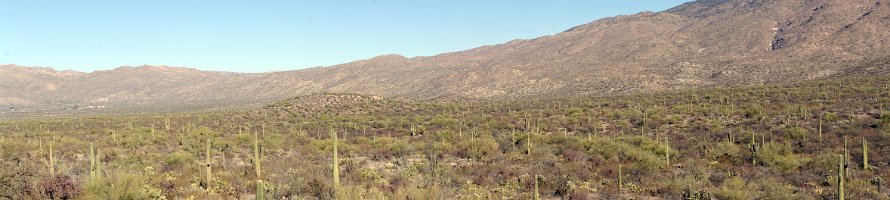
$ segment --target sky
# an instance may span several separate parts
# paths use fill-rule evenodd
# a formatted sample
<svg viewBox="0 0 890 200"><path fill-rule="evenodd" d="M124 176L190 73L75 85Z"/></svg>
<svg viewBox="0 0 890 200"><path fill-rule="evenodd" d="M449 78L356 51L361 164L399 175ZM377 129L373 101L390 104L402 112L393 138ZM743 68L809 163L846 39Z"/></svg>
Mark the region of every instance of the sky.
<svg viewBox="0 0 890 200"><path fill-rule="evenodd" d="M318 66L328 66L388 54L399 54L407 57L428 56L506 42L515 39L528 39L554 34L600 18L649 11L661 11L680 4L686 0L553 0L543 1L521 0L451 0L447 1L369 0L336 1L324 0L239 1L217 0L77 0L0 0L0 64L51 67L61 70L74 70L86 72L112 69L121 66L158 65L191 67L205 70L241 72L262 72L292 70Z"/></svg>

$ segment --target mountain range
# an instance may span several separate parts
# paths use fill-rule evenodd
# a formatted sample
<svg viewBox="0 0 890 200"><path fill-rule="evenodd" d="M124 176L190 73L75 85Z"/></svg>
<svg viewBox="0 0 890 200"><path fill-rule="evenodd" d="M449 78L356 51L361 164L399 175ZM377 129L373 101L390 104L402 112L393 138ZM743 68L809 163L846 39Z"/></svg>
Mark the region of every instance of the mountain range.
<svg viewBox="0 0 890 200"><path fill-rule="evenodd" d="M890 74L890 3L879 0L697 0L660 12L647 12L601 19L551 35L532 39L520 39L500 44L431 56L407 58L399 55L385 55L338 65L269 73L240 73L204 71L182 67L156 66L121 67L111 70L87 73L74 71L58 71L51 68L0 65L0 106L20 107L117 106L187 105L193 104L242 105L317 93L350 93L419 101L463 101L621 94L691 88L791 83L797 81L838 77L885 75Z"/></svg>

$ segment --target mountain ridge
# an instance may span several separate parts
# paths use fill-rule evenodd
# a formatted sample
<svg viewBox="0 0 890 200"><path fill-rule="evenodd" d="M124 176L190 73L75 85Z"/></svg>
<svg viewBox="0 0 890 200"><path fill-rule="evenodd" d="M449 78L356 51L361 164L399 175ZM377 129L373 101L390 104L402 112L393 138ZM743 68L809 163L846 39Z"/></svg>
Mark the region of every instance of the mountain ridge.
<svg viewBox="0 0 890 200"><path fill-rule="evenodd" d="M517 39L508 42L430 56L407 57L391 54L331 66L265 73L212 72L172 68L124 68L81 74L70 72L56 79L44 73L11 70L5 66L0 67L3 94L13 94L0 96L0 105L24 106L101 103L126 105L135 104L214 102L260 102L318 93L349 93L428 101L450 101L602 95L720 86L770 84L842 76L890 74L888 67L890 25L890 6L877 0L823 0L803 1L781 0L700 0L686 3L661 12L644 12L599 19L554 34L531 39Z"/></svg>

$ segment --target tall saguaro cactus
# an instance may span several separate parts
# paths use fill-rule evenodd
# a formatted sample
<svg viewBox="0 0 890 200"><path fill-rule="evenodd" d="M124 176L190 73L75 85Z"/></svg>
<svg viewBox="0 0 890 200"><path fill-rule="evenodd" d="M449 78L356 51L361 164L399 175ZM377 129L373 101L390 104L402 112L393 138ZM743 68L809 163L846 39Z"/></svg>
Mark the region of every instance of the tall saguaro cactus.
<svg viewBox="0 0 890 200"><path fill-rule="evenodd" d="M623 191L623 185L622 168L622 164L618 164L618 181L619 193L622 189Z"/></svg>
<svg viewBox="0 0 890 200"><path fill-rule="evenodd" d="M261 174L261 169L260 150L258 135L256 131L254 131L255 140L254 141L254 162L256 173L257 180L256 181L256 199L259 200L263 200L265 199L264 194L264 189L263 182Z"/></svg>
<svg viewBox="0 0 890 200"><path fill-rule="evenodd" d="M511 147L514 148L515 148L516 142L517 142L516 137L515 129L514 129L512 130L511 131Z"/></svg>
<svg viewBox="0 0 890 200"><path fill-rule="evenodd" d="M838 189L837 187L838 193L838 198L839 200L843 200L845 199L844 188L844 181L845 183L844 176L845 172L844 167L845 159L842 157L839 163L838 172L837 179L838 177Z"/></svg>
<svg viewBox="0 0 890 200"><path fill-rule="evenodd" d="M665 137L665 156L668 170L671 166L670 165L670 149L668 137Z"/></svg>
<svg viewBox="0 0 890 200"><path fill-rule="evenodd" d="M530 131L528 134L527 132L527 140L526 138L527 143L526 148L527 146L527 154L530 155L532 151L531 135Z"/></svg>
<svg viewBox="0 0 890 200"><path fill-rule="evenodd" d="M54 165L55 165L53 153L53 143L51 142L50 141L49 146L48 163L47 163L51 176L55 177L55 169Z"/></svg>
<svg viewBox="0 0 890 200"><path fill-rule="evenodd" d="M848 166L849 168L849 162L848 164L849 157L848 144L847 140L848 141L846 136L844 136L844 146L843 163L842 163L845 170Z"/></svg>
<svg viewBox="0 0 890 200"><path fill-rule="evenodd" d="M333 175L332 173L334 188L336 191L339 186L339 161L338 154L337 141L338 143L337 135L336 131L332 128L330 132L331 132L331 136L333 140Z"/></svg>
<svg viewBox="0 0 890 200"><path fill-rule="evenodd" d="M752 161L752 165L756 165L757 161L756 157L756 153L758 149L756 142L755 134L753 131L751 134L750 148Z"/></svg>
<svg viewBox="0 0 890 200"><path fill-rule="evenodd" d="M645 132L646 122L648 117L647 116L646 111L641 105L641 118L642 122L640 128L641 137L644 136Z"/></svg>
<svg viewBox="0 0 890 200"><path fill-rule="evenodd" d="M863 137L863 144L862 142L863 148L862 152L863 154L863 162L862 164L863 170L867 170L869 169L868 150L868 143L867 139Z"/></svg>
<svg viewBox="0 0 890 200"><path fill-rule="evenodd" d="M169 117L168 116L165 120L165 131L169 133L171 129L171 121Z"/></svg>
<svg viewBox="0 0 890 200"><path fill-rule="evenodd" d="M206 178L207 188L209 188L212 178L212 168L211 149L211 142L209 138L207 140L206 150L205 155L206 159L205 163L206 167Z"/></svg>
<svg viewBox="0 0 890 200"><path fill-rule="evenodd" d="M90 143L90 178L92 179L96 178L97 174L97 168L98 166L96 164L96 156L94 147L93 143Z"/></svg>

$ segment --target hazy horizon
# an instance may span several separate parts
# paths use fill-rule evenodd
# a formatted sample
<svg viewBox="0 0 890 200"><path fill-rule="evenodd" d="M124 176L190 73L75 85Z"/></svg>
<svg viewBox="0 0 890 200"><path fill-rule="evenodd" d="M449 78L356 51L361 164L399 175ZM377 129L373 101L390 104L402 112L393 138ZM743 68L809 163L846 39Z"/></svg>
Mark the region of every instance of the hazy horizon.
<svg viewBox="0 0 890 200"><path fill-rule="evenodd" d="M553 1L545 3L504 1L488 2L461 1L444 3L381 1L367 1L348 3L320 1L302 2L260 2L242 3L229 1L206 3L166 1L158 2L106 2L102 1L70 2L27 2L0 0L0 64L11 64L88 72L113 69L122 66L159 65L187 67L212 71L243 72L259 72L282 71L334 65L386 54L399 54L407 57L428 56L506 42L515 39L527 39L554 34L572 27L606 17L649 11L659 11L681 4L685 0L676 0L652 2L639 0L615 2L593 1Z"/></svg>

